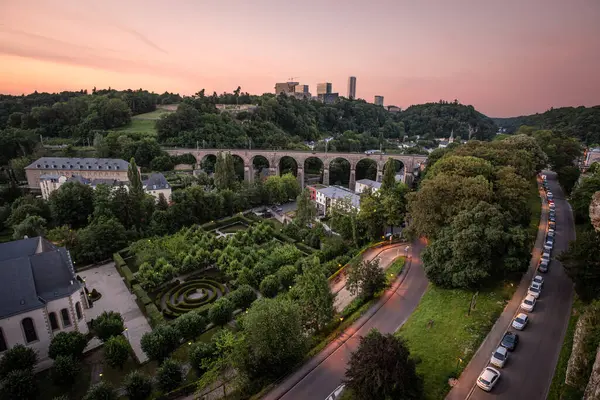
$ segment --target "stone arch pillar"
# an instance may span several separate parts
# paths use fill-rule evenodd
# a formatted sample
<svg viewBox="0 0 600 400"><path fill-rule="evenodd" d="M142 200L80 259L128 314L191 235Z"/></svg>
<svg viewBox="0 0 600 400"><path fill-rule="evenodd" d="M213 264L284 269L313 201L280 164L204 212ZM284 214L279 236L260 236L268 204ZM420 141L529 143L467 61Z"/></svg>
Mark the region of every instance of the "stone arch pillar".
<svg viewBox="0 0 600 400"><path fill-rule="evenodd" d="M356 182L356 165L355 163L351 163L350 168L349 188L349 189L353 191L355 190Z"/></svg>

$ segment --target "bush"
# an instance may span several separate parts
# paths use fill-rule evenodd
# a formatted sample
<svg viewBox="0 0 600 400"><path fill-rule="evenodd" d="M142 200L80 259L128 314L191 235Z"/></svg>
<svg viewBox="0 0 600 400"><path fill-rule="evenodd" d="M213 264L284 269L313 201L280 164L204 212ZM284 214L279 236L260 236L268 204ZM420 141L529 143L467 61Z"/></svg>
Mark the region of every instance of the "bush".
<svg viewBox="0 0 600 400"><path fill-rule="evenodd" d="M123 383L124 388L128 398L131 400L145 400L151 396L152 392L152 379L144 374L135 370L128 374Z"/></svg>
<svg viewBox="0 0 600 400"><path fill-rule="evenodd" d="M269 275L264 278L260 284L260 288L259 289L262 295L269 298L272 298L276 296L279 290L280 284L277 276L273 275Z"/></svg>
<svg viewBox="0 0 600 400"><path fill-rule="evenodd" d="M145 290L138 284L136 284L132 286L132 290L133 292L136 296L139 301L144 305L146 305L152 303L152 301Z"/></svg>
<svg viewBox="0 0 600 400"><path fill-rule="evenodd" d="M169 357L172 352L179 346L180 340L180 335L171 325L160 325L152 331L144 334L141 339L141 347L145 354L151 359L160 362Z"/></svg>
<svg viewBox="0 0 600 400"><path fill-rule="evenodd" d="M249 307L254 300L256 300L257 296L254 290L251 286L247 284L243 284L234 291L229 294L229 298L233 304L235 309L245 309Z"/></svg>
<svg viewBox="0 0 600 400"><path fill-rule="evenodd" d="M109 384L104 381L100 381L100 382L94 385L89 388L86 394L83 398L83 400L117 400L117 395L114 389Z"/></svg>
<svg viewBox="0 0 600 400"><path fill-rule="evenodd" d="M0 379L2 379L12 372L18 370L23 370L32 371L37 363L38 359L37 353L32 349L20 344L17 344L10 349L4 352L4 354L0 359Z"/></svg>
<svg viewBox="0 0 600 400"><path fill-rule="evenodd" d="M87 344L87 339L85 335L79 332L73 331L71 332L61 332L54 336L51 340L48 352L50 358L55 359L59 356L70 356L76 359L81 359L83 355L83 351Z"/></svg>
<svg viewBox="0 0 600 400"><path fill-rule="evenodd" d="M154 329L155 328L162 325L166 324L166 322L163 315L158 309L155 304L149 304L147 305L146 306L146 315L149 321L150 326Z"/></svg>
<svg viewBox="0 0 600 400"><path fill-rule="evenodd" d="M212 305L209 310L209 320L214 324L218 326L223 326L228 323L231 319L233 315L234 308L234 304L226 297L222 297L215 301Z"/></svg>
<svg viewBox="0 0 600 400"><path fill-rule="evenodd" d="M183 375L181 367L177 362L171 359L167 359L161 366L157 371L156 378L159 389L164 392L168 392L178 387L182 383L183 379Z"/></svg>
<svg viewBox="0 0 600 400"><path fill-rule="evenodd" d="M63 386L72 385L75 381L78 375L80 370L80 366L78 360L76 360L71 356L67 356L61 355L57 356L52 367L51 374L52 380L56 385Z"/></svg>
<svg viewBox="0 0 600 400"><path fill-rule="evenodd" d="M291 265L281 267L276 274L278 278L280 286L281 285L285 291L294 284L295 278L297 274L297 270L295 266Z"/></svg>
<svg viewBox="0 0 600 400"><path fill-rule="evenodd" d="M31 370L14 370L10 372L0 384L0 398L4 399L27 400L36 398L37 392L37 387L33 373Z"/></svg>
<svg viewBox="0 0 600 400"><path fill-rule="evenodd" d="M206 327L206 322L202 316L198 312L194 311L190 311L180 316L175 320L174 325L175 328L184 339L193 339L204 331Z"/></svg>
<svg viewBox="0 0 600 400"><path fill-rule="evenodd" d="M122 316L118 312L110 311L105 311L97 317L93 322L93 328L94 332L98 337L101 341L105 342L111 337L120 335L125 329Z"/></svg>
<svg viewBox="0 0 600 400"><path fill-rule="evenodd" d="M112 336L105 342L104 347L104 355L107 362L111 367L115 367L121 368L127 360L130 354L130 344L124 336L120 335L121 336Z"/></svg>
<svg viewBox="0 0 600 400"><path fill-rule="evenodd" d="M189 353L189 360L191 365L197 372L199 377L201 375L206 371L202 364L203 359L209 359L213 357L216 351L215 346L211 343L199 342L195 342L192 346Z"/></svg>

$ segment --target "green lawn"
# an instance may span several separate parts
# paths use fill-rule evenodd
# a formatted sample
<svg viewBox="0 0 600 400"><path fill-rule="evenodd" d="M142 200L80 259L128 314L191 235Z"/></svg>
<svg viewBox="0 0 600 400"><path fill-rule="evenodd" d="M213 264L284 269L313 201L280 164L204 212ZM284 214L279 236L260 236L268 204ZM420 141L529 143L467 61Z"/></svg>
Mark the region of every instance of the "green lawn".
<svg viewBox="0 0 600 400"><path fill-rule="evenodd" d="M126 133L143 133L147 134L151 136L156 136L157 134L156 128L155 126L156 120L146 119L137 119L133 117L131 123L123 127L117 128L113 130L116 131Z"/></svg>
<svg viewBox="0 0 600 400"><path fill-rule="evenodd" d="M584 309L583 303L580 300L576 299L574 301L568 326L558 360L554 375L547 398L549 400L574 400L581 399L583 394L578 390L565 384L565 377L569 358L571 354L574 335L577 321Z"/></svg>
<svg viewBox="0 0 600 400"><path fill-rule="evenodd" d="M389 285L393 284L392 283L402 271L404 267L405 263L405 259L404 257L400 257L386 270L386 274L388 286Z"/></svg>
<svg viewBox="0 0 600 400"><path fill-rule="evenodd" d="M163 109L155 109L157 110L147 113L139 114L131 118L135 120L140 119L151 120L155 120L159 119L162 115L169 114L173 113L175 111L171 111Z"/></svg>
<svg viewBox="0 0 600 400"><path fill-rule="evenodd" d="M421 361L417 367L418 372L424 376L425 399L438 400L444 398L449 389L448 379L459 374L468 363L482 341L486 336L517 287L508 283L504 283L493 290L480 291L477 297L476 309L466 316L474 293L466 290L454 290L442 289L430 284L419 305L397 334L406 339L412 356ZM434 324L429 327L431 320Z"/></svg>
<svg viewBox="0 0 600 400"><path fill-rule="evenodd" d="M221 228L219 228L219 231L223 233L235 233L239 231L243 231L248 229L248 225L244 223L240 222Z"/></svg>

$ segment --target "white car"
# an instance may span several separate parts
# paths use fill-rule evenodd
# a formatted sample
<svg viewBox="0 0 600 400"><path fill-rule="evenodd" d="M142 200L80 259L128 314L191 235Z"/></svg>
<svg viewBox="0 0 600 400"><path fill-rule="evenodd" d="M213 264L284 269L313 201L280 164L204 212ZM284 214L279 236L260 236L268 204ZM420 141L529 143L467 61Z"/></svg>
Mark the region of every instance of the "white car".
<svg viewBox="0 0 600 400"><path fill-rule="evenodd" d="M512 323L512 327L518 330L523 330L527 324L528 322L528 318L527 314L523 313L519 313L515 318Z"/></svg>
<svg viewBox="0 0 600 400"><path fill-rule="evenodd" d="M541 275L537 275L533 278L532 283L536 283L540 285L540 288L543 284L544 280L542 276Z"/></svg>
<svg viewBox="0 0 600 400"><path fill-rule="evenodd" d="M487 366L480 375L477 380L477 386L478 386L485 391L491 391L499 379L501 375L500 371L492 367Z"/></svg>
<svg viewBox="0 0 600 400"><path fill-rule="evenodd" d="M549 230L548 228L547 236L548 238L552 238L553 239L555 235L555 230L551 228Z"/></svg>
<svg viewBox="0 0 600 400"><path fill-rule="evenodd" d="M546 252L550 252L553 248L553 241L549 240L544 245L544 249Z"/></svg>
<svg viewBox="0 0 600 400"><path fill-rule="evenodd" d="M536 303L536 299L533 295L528 294L521 304L520 306L523 310L532 312L534 308Z"/></svg>
<svg viewBox="0 0 600 400"><path fill-rule="evenodd" d="M528 295L530 295L537 299L538 299L541 293L541 285L540 285L536 283L532 283L529 288L528 291Z"/></svg>
<svg viewBox="0 0 600 400"><path fill-rule="evenodd" d="M539 264L538 269L540 272L544 273L548 272L549 266L549 260L541 260Z"/></svg>
<svg viewBox="0 0 600 400"><path fill-rule="evenodd" d="M545 261L549 263L550 259L550 253L546 252L543 252L543 253L541 257L541 261Z"/></svg>
<svg viewBox="0 0 600 400"><path fill-rule="evenodd" d="M491 364L497 367L502 368L503 368L504 365L508 357L508 350L504 347L503 346L499 346L492 354L490 361Z"/></svg>
<svg viewBox="0 0 600 400"><path fill-rule="evenodd" d="M551 210L555 210L555 205L554 203L550 203L549 205L549 209Z"/></svg>
<svg viewBox="0 0 600 400"><path fill-rule="evenodd" d="M548 193L547 191L547 198L551 200L552 198L553 200L553 193L549 191Z"/></svg>

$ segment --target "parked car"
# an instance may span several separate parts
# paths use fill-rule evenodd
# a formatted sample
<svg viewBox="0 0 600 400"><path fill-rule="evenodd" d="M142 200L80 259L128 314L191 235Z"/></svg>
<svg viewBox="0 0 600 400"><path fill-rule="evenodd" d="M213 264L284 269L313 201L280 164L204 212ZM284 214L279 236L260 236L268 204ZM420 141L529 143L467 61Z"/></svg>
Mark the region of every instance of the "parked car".
<svg viewBox="0 0 600 400"><path fill-rule="evenodd" d="M551 228L549 228L547 233L547 237L551 237L554 238L555 234L555 230Z"/></svg>
<svg viewBox="0 0 600 400"><path fill-rule="evenodd" d="M549 206L550 210L555 210L555 205L554 203L550 203Z"/></svg>
<svg viewBox="0 0 600 400"><path fill-rule="evenodd" d="M555 230L556 228L556 222L551 220L548 223L549 229Z"/></svg>
<svg viewBox="0 0 600 400"><path fill-rule="evenodd" d="M498 370L492 367L486 367L482 372L477 380L477 386L487 392L491 391L499 379L501 374Z"/></svg>
<svg viewBox="0 0 600 400"><path fill-rule="evenodd" d="M514 319L512 323L512 327L518 330L523 330L527 324L528 322L528 315L524 313L519 313Z"/></svg>
<svg viewBox="0 0 600 400"><path fill-rule="evenodd" d="M536 283L542 286L544 281L543 277L541 275L537 275L533 278L532 283Z"/></svg>
<svg viewBox="0 0 600 400"><path fill-rule="evenodd" d="M550 214L549 217L549 221L554 222L556 222L556 218L555 215Z"/></svg>
<svg viewBox="0 0 600 400"><path fill-rule="evenodd" d="M501 344L503 347L507 348L507 350L511 351L515 350L519 342L519 338L518 334L511 332L506 332L502 339Z"/></svg>
<svg viewBox="0 0 600 400"><path fill-rule="evenodd" d="M491 364L497 367L502 368L503 368L508 357L508 351L505 347L501 346L499 346L492 354L490 361Z"/></svg>
<svg viewBox="0 0 600 400"><path fill-rule="evenodd" d="M538 266L538 271L543 273L547 273L548 272L550 263L549 260L541 260Z"/></svg>
<svg viewBox="0 0 600 400"><path fill-rule="evenodd" d="M541 294L541 285L540 285L536 283L531 283L530 287L528 289L528 294L536 299L538 299Z"/></svg>
<svg viewBox="0 0 600 400"><path fill-rule="evenodd" d="M554 199L553 198L553 193L549 191L547 193L547 198L550 200Z"/></svg>
<svg viewBox="0 0 600 400"><path fill-rule="evenodd" d="M532 295L528 293L528 294L523 301L520 306L523 310L531 312L533 311L536 303L536 298Z"/></svg>
<svg viewBox="0 0 600 400"><path fill-rule="evenodd" d="M552 251L553 247L553 241L551 240L549 240L545 242L544 247L544 251L550 253Z"/></svg>
<svg viewBox="0 0 600 400"><path fill-rule="evenodd" d="M550 254L547 252L543 252L541 258L542 261L544 261L544 260L549 262L550 260Z"/></svg>

